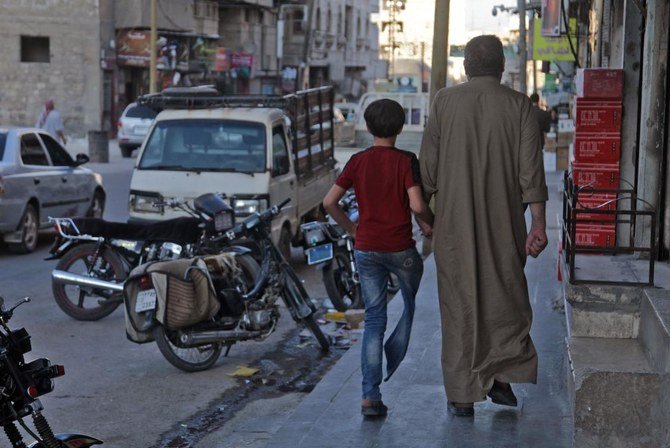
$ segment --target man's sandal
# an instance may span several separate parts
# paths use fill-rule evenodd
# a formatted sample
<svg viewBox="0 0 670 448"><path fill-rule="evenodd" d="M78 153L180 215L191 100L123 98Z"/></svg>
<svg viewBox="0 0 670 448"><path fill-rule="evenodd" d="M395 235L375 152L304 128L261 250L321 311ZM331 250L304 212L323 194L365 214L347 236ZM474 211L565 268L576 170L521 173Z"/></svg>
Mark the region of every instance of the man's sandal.
<svg viewBox="0 0 670 448"><path fill-rule="evenodd" d="M455 403L448 400L448 411L452 414L459 417L470 417L474 416L474 408L472 404L464 406L460 403Z"/></svg>

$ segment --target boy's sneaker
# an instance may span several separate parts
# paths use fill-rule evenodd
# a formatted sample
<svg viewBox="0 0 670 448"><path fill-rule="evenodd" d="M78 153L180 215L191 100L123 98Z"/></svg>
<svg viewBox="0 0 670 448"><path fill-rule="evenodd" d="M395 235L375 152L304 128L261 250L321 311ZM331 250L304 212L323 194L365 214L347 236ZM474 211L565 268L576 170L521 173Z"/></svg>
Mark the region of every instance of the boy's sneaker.
<svg viewBox="0 0 670 448"><path fill-rule="evenodd" d="M388 408L384 405L382 401L375 401L370 405L361 407L361 414L365 417L381 417L386 416L388 412Z"/></svg>

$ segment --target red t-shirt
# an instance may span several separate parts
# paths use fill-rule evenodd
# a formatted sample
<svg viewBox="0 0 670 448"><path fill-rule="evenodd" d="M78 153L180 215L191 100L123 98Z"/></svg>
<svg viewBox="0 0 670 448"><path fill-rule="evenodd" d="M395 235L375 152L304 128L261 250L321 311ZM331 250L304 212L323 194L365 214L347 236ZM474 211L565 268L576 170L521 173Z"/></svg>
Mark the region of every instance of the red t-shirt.
<svg viewBox="0 0 670 448"><path fill-rule="evenodd" d="M405 250L415 245L412 235L411 213L407 189L420 185L420 174L416 154L390 147L372 147L352 156L335 183L345 190L354 187L359 209L359 220L356 237L355 248L359 250L383 252L397 252Z"/></svg>

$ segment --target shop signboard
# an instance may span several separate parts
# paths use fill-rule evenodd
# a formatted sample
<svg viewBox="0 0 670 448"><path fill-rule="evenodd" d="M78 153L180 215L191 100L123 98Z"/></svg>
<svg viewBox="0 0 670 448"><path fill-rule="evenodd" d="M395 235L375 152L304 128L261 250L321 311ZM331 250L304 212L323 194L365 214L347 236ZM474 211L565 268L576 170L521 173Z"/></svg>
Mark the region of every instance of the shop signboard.
<svg viewBox="0 0 670 448"><path fill-rule="evenodd" d="M145 30L123 30L118 33L116 38L117 60L119 65L142 67L149 67L151 55L150 32ZM188 70L189 49L183 37L159 34L156 45L157 57L157 68L160 70Z"/></svg>
<svg viewBox="0 0 670 448"><path fill-rule="evenodd" d="M567 62L571 62L575 60L570 44L571 39L576 51L577 41L576 31L577 27L577 20L573 18L570 21L570 39L565 34L558 37L547 37L542 34L542 22L536 20L533 32L533 59L538 60L556 62L560 61Z"/></svg>
<svg viewBox="0 0 670 448"><path fill-rule="evenodd" d="M223 47L218 47L216 50L215 60L214 67L214 71L219 72L223 72L229 70L231 66L229 55L227 49Z"/></svg>

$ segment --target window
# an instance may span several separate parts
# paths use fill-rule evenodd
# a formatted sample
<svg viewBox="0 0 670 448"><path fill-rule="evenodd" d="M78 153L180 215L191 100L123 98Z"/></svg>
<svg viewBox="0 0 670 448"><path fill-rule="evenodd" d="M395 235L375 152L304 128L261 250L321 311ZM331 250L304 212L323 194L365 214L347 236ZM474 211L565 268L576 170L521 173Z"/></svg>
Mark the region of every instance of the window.
<svg viewBox="0 0 670 448"><path fill-rule="evenodd" d="M21 36L20 55L21 53L21 62L38 63L50 63L50 41L48 37Z"/></svg>
<svg viewBox="0 0 670 448"><path fill-rule="evenodd" d="M304 34L305 31L304 26L304 21L305 19L303 11L299 10L294 12L292 16L292 34Z"/></svg>
<svg viewBox="0 0 670 448"><path fill-rule="evenodd" d="M4 154L6 141L7 139L7 133L0 133L0 161L2 161Z"/></svg>
<svg viewBox="0 0 670 448"><path fill-rule="evenodd" d="M186 119L160 121L154 128L148 140L138 169L177 171L197 171L261 173L266 171L266 140L265 127L260 123L226 120Z"/></svg>
<svg viewBox="0 0 670 448"><path fill-rule="evenodd" d="M272 169L273 176L280 176L286 174L290 171L290 164L288 151L285 139L283 127L281 125L273 127L273 137L272 141L273 147L273 171Z"/></svg>
<svg viewBox="0 0 670 448"><path fill-rule="evenodd" d="M155 110L145 106L133 106L127 110L125 116L130 118L153 119L155 118L157 114Z"/></svg>
<svg viewBox="0 0 670 448"><path fill-rule="evenodd" d="M74 164L72 159L68 153L62 148L60 144L55 141L51 136L47 134L41 133L40 135L49 155L54 166L71 166Z"/></svg>
<svg viewBox="0 0 670 448"><path fill-rule="evenodd" d="M36 135L32 133L21 136L21 158L24 165L49 166L48 160L44 151Z"/></svg>

